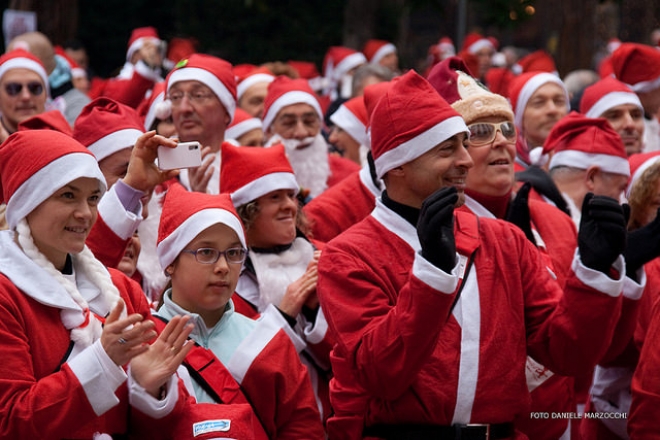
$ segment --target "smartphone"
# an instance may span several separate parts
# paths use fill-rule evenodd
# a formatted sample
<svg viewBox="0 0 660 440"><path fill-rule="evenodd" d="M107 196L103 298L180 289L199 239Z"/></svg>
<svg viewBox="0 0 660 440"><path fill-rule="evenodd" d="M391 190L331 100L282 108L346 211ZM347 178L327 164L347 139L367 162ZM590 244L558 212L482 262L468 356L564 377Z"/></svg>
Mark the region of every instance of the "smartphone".
<svg viewBox="0 0 660 440"><path fill-rule="evenodd" d="M201 144L195 140L191 142L180 142L175 148L171 148L163 146L158 146L158 167L162 170L167 170L187 168L197 167L201 166L202 161L201 154Z"/></svg>

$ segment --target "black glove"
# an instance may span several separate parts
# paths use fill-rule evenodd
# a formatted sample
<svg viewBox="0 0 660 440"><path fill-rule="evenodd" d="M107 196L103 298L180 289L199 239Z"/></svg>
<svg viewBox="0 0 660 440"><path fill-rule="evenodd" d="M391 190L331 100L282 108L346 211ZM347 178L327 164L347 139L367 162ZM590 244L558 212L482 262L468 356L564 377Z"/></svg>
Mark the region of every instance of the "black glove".
<svg viewBox="0 0 660 440"><path fill-rule="evenodd" d="M626 272L630 277L634 277L635 272L648 262L660 256L660 209L658 209L655 220L641 228L635 230L628 233L628 239L626 248L624 252L624 257L626 261Z"/></svg>
<svg viewBox="0 0 660 440"><path fill-rule="evenodd" d="M456 248L453 227L453 219L454 208L458 198L456 187L444 187L431 195L423 202L417 224L417 232L422 249L421 253L424 258L443 271L449 273L454 268L456 260Z"/></svg>
<svg viewBox="0 0 660 440"><path fill-rule="evenodd" d="M603 196L594 196L592 192L585 196L582 208L582 213L578 237L578 246L583 264L592 269L608 274L610 268L618 256L625 250L627 233L626 229L627 221L626 209L621 206L616 200Z"/></svg>
<svg viewBox="0 0 660 440"><path fill-rule="evenodd" d="M515 176L516 180L522 182L529 182L536 191L550 200L561 210L565 213L570 216L570 211L566 202L561 193L548 173L538 166L529 166L526 170L516 173Z"/></svg>
<svg viewBox="0 0 660 440"><path fill-rule="evenodd" d="M529 207L529 192L532 186L531 183L527 182L520 188L515 197L510 203L506 217L507 221L519 227L525 234L529 241L536 245L536 242L531 227L531 223Z"/></svg>

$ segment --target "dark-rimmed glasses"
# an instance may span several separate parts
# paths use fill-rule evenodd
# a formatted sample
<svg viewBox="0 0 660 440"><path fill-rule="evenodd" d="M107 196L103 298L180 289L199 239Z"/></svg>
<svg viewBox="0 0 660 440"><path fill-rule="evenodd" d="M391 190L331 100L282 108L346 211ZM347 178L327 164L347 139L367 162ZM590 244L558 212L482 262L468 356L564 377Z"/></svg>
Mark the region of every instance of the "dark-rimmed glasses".
<svg viewBox="0 0 660 440"><path fill-rule="evenodd" d="M234 248L229 248L223 251L213 248L199 248L195 250L183 250L182 253L189 253L194 255L197 262L204 264L214 264L219 260L220 256L224 255L228 263L233 264L240 264L245 261L247 254L247 250L241 247L236 247Z"/></svg>
<svg viewBox="0 0 660 440"><path fill-rule="evenodd" d="M499 123L483 122L472 124L468 126L469 133L468 142L470 146L480 146L492 143L496 136L497 131L500 131L505 138L507 142L516 142L516 129L513 123L509 121Z"/></svg>
<svg viewBox="0 0 660 440"><path fill-rule="evenodd" d="M28 90L33 96L39 96L44 92L44 88L41 82L33 81L26 84L19 83L15 82L11 82L4 85L5 91L8 95L13 97L19 95L22 91L25 86Z"/></svg>

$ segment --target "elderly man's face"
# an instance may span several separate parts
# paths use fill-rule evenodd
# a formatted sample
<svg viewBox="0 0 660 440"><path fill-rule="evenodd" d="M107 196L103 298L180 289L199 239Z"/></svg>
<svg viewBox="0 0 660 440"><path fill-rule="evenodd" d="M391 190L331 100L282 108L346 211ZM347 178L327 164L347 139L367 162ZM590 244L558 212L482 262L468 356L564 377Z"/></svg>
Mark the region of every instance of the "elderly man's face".
<svg viewBox="0 0 660 440"><path fill-rule="evenodd" d="M36 115L44 112L47 95L45 85L39 75L35 72L31 70L22 68L15 68L7 71L0 80L0 111L2 115L2 119L7 129L11 132L16 131L18 124L24 120Z"/></svg>
<svg viewBox="0 0 660 440"><path fill-rule="evenodd" d="M310 137L314 137L320 132L321 126L321 121L319 116L311 105L303 103L299 103L286 106L279 111L269 129L270 135L276 134L280 135L283 139L296 139L301 140Z"/></svg>
<svg viewBox="0 0 660 440"><path fill-rule="evenodd" d="M172 118L180 141L198 141L205 145L210 145L207 139L213 139L219 133L223 134L229 122L229 116L225 108L213 91L207 86L198 81L191 80L177 82L169 89L168 96L172 101Z"/></svg>

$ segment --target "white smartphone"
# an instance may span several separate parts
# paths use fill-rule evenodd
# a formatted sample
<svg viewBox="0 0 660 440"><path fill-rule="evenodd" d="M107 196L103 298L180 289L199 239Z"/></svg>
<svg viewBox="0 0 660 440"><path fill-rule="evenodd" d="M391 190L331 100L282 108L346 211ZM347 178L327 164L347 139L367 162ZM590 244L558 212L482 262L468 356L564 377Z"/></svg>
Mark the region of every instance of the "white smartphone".
<svg viewBox="0 0 660 440"><path fill-rule="evenodd" d="M191 142L180 142L175 148L171 148L163 146L158 146L158 167L162 170L167 170L187 168L197 167L201 166L202 161L201 154L201 144L195 140Z"/></svg>

